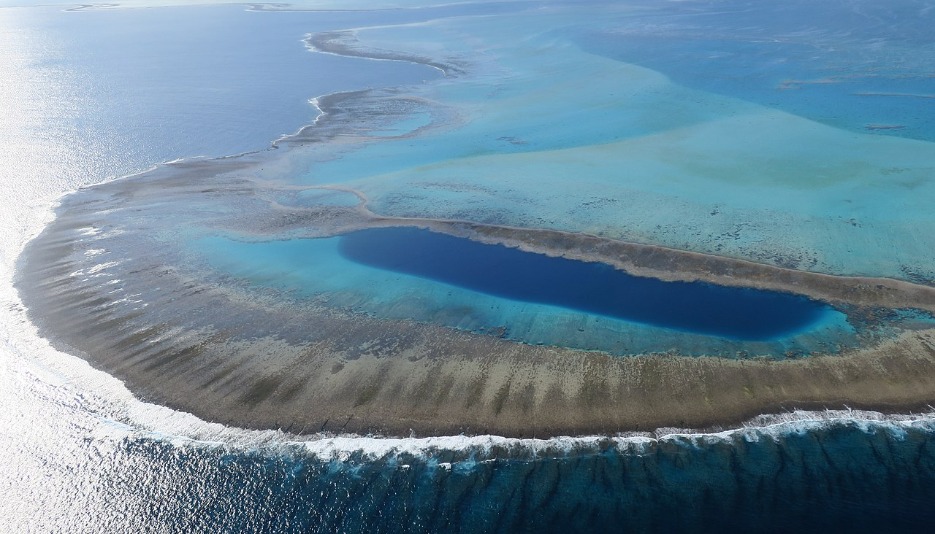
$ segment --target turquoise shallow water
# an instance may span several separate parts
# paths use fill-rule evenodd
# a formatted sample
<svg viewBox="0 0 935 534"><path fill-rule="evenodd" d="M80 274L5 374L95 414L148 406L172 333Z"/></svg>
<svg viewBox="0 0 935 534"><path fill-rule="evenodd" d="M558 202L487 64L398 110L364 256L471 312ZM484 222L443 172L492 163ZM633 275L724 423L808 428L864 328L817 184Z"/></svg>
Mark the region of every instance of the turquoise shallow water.
<svg viewBox="0 0 935 534"><path fill-rule="evenodd" d="M355 131L338 142L300 148L290 158L289 172L263 176L294 185L352 188L376 215L462 220L512 226L557 229L714 254L830 274L880 276L926 282L934 264L927 174L935 167L935 151L926 139L925 111L910 136L901 128L878 128L880 109L853 104L842 121L829 121L816 112L825 106L804 92L790 93L789 83L828 78L841 94L861 96L866 88L852 85L855 72L877 84L877 97L902 102L895 88L912 78L917 96L924 93L927 46L901 35L881 44L876 36L894 28L878 24L841 38L834 28L804 31L791 14L750 28L747 10L709 19L682 8L591 6L604 17L592 24L593 12L555 3L535 14L439 19L425 25L364 27L343 35L343 43L358 53L451 65L448 78L405 89L404 96L417 104L406 116L387 123L354 122ZM333 252L314 250L319 245L240 242L201 253L209 264L264 286L267 281L344 307L388 318L424 321L476 331L505 332L513 340L609 351L617 354L666 351L735 353L738 347L695 335L673 335L654 326L578 314L563 308L485 300L421 280L400 278L381 282L362 276L350 282L358 267L337 264L326 274ZM805 337L753 347L756 354L814 351L833 352L853 343L854 330L841 313L828 312ZM270 200L293 207L352 205L352 196L311 190L269 196ZM919 56L893 70L881 70L876 63L910 46ZM707 23L720 37L706 62L695 44ZM310 246L315 265L299 264L282 248ZM776 37L765 53L755 36L763 32ZM737 73L755 62L757 76L748 80ZM515 40L515 24L522 17L526 39ZM818 50L811 60L802 57L802 47ZM622 57L639 56L641 61L621 62ZM875 50L874 61L860 61Z"/></svg>
<svg viewBox="0 0 935 534"><path fill-rule="evenodd" d="M587 33L590 18L557 8L525 23L528 38L516 41L510 17L435 22L428 27L363 30L356 33L363 45L386 49L394 44L417 55L431 49L429 41L454 33L461 39L443 54L466 59L477 74L426 86L423 94L455 117L458 125L417 138L367 144L349 158L315 157L300 181L307 184L342 183L368 195L371 208L380 214L445 218L578 231L823 272L930 280L933 263L929 208L931 170L935 168L925 96L932 85L924 66L931 48L888 32L887 39L856 35L836 39L834 30L799 32L791 14L779 29L769 57L761 57L744 33L718 43L720 54L738 58L730 67L759 61L757 91L776 96L775 101L757 94L732 71L711 73L728 60L700 61L695 44L708 19L675 9L678 24L668 22L669 11L649 12L611 9L596 32ZM840 76L845 61L848 74L866 67L862 83L875 83L874 96L861 96L869 90L846 77L833 92L820 97L808 92L825 77ZM908 48L912 50L897 72L883 70L863 59L871 54L878 63ZM824 120L825 101L851 102L840 121ZM866 129L900 123L909 111L916 117L913 136L900 129ZM735 18L722 14L709 24L741 26L750 15L744 10ZM783 86L786 79L819 80L798 91ZM647 58L642 64L610 60L611 50L629 57ZM640 66L659 56L672 61L657 71ZM880 116L892 101L904 110L889 118ZM815 57L801 58L802 46L814 51ZM652 33L653 24L665 25L666 32ZM682 69L677 60L696 66Z"/></svg>
<svg viewBox="0 0 935 534"><path fill-rule="evenodd" d="M930 23L926 2L862 3L851 11L844 12L837 1L815 5L804 0L760 5L753 9L736 8L729 16L706 17L695 11L693 3L656 10L653 17L635 17L625 23L575 29L575 39L585 50L653 69L686 86L736 97L854 132L868 132L930 141L935 140L935 119L923 101L932 96L933 84L924 67L932 51L928 36Z"/></svg>
<svg viewBox="0 0 935 534"><path fill-rule="evenodd" d="M11 531L415 531L720 530L746 528L762 531L926 531L931 527L935 474L932 422L866 422L877 414L842 413L837 420L793 423L707 438L672 437L640 446L571 447L562 439L549 454L524 441L497 448L466 447L458 437L437 448L415 440L402 446L416 453L366 455L374 440L349 437L345 443L278 435L247 438L235 428L169 424L183 416L148 408L96 372L33 340L13 297L4 293L0 449L1 524ZM367 193L375 210L577 229L833 271L879 273L930 280L929 145L920 129L866 131L866 121L882 121L875 106L855 105L846 121L833 122L744 94L734 85L714 89L680 69L628 60L614 43L592 58L578 39L595 39L585 23L600 20L602 32L656 13L609 7L598 16L576 9L542 10L525 40L503 41L516 20L447 20L424 26L361 31L388 46L409 46L473 58L476 76L413 89L460 120L418 139L390 139L425 124L419 117L382 131L377 142L348 139L352 157L335 158L331 149L310 150L305 170L287 178L294 183L345 182ZM306 99L326 92L431 78L434 70L393 62L327 59L307 52L299 40L308 31L433 18L432 13L245 13L240 7L66 14L36 9L1 13L23 58L1 87L24 97L7 99L9 117L42 116L44 121L5 121L3 187L15 193L5 213L4 266L24 236L19 217L68 189L181 156L226 154L255 149L307 122L316 113ZM379 313L427 314L464 303L482 315L457 326L470 329L523 315L531 341L554 342L553 325L574 322L564 311L470 294L348 264L331 241L246 243L219 234L192 247L216 263L215 271L310 292L322 283L340 306L374 306ZM929 22L925 3L904 1L878 48L902 51L924 64L931 43L927 32L894 35L892 30ZM736 27L769 14L695 2L683 21L703 32L712 19ZM299 206L354 204L346 194L287 196ZM851 16L855 4L830 2L827 8L839 24L859 28L868 18ZM167 223L200 219L205 212L167 220L155 214L165 244L184 234ZM674 25L669 58L695 48ZM372 289L375 276L387 277L376 302L349 291ZM729 51L755 65L757 45L736 46ZM436 302L402 304L416 287ZM462 6L434 15L478 14L484 7ZM659 331L642 329L632 339L653 343ZM307 62L330 73L320 78L300 67ZM178 42L159 30L176 26ZM811 36L839 42L818 28ZM638 44L653 50L658 36ZM196 59L179 63L179 49ZM38 52L35 42L59 44ZM577 31L551 32L564 23ZM923 118L929 107L911 106Z"/></svg>
<svg viewBox="0 0 935 534"><path fill-rule="evenodd" d="M629 276L610 267L525 253L500 246L474 244L422 230L400 229L401 239L392 238L393 229L367 231L336 238L287 240L256 243L215 237L196 240L190 255L252 286L274 288L294 298L305 298L330 307L386 318L426 322L481 333L491 333L525 343L564 346L627 355L667 351L676 346L683 354L722 354L731 356L742 350L779 357L790 351L805 353L854 343L856 333L843 312L799 297L710 286L661 282ZM579 298L590 290L595 295L583 301Z"/></svg>

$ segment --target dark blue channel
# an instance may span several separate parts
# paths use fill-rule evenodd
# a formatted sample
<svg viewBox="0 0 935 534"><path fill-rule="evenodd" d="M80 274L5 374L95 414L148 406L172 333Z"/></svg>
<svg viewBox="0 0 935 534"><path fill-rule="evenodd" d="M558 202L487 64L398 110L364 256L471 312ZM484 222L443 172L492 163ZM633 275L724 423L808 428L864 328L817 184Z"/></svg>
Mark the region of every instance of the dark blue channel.
<svg viewBox="0 0 935 534"><path fill-rule="evenodd" d="M827 309L826 305L801 296L753 289L728 287L698 282L668 282L630 275L607 265L552 257L497 245L491 245L416 228L378 228L354 232L340 237L339 251L345 258L364 265L420 277L508 299L559 306L578 311L686 331L744 340L769 340L798 331L816 322Z"/></svg>

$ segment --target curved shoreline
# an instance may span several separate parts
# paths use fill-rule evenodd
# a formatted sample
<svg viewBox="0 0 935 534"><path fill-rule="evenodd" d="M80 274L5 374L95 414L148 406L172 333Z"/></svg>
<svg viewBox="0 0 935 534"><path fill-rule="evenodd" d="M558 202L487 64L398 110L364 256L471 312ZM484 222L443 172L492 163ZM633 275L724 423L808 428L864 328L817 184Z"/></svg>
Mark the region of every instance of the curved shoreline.
<svg viewBox="0 0 935 534"><path fill-rule="evenodd" d="M404 61L424 65L437 69L446 77L450 77L464 74L466 70L452 62L445 63L428 58L391 51L355 46L357 42L353 30L338 30L311 34L305 38L306 47L313 51L349 57L356 57L366 59L388 61Z"/></svg>
<svg viewBox="0 0 935 534"><path fill-rule="evenodd" d="M133 202L171 201L210 190L252 196L248 183L233 184L204 165L176 165L135 179L110 182L66 197L55 219L20 257L17 285L29 314L44 336L122 380L142 399L190 412L204 419L250 428L282 428L292 432L380 433L385 435L496 434L513 437L607 434L671 427L708 429L741 424L756 415L806 408L856 408L898 412L925 410L935 396L935 330L910 331L838 356L818 356L783 361L659 355L620 358L598 353L516 343L493 337L407 321L382 320L290 301L213 281L199 280L160 257L123 257L123 265L107 266L106 258L84 254L91 247L124 247L120 231L87 236L87 228L106 228L108 217L100 208L112 204L133 212ZM319 230L361 225L358 208L315 211ZM482 236L493 232L489 226L466 227ZM235 176L245 163L226 159ZM449 231L465 231L460 224L446 223ZM309 212L297 224L309 229ZM126 295L146 302L142 308ZM120 284L106 284L109 275Z"/></svg>
<svg viewBox="0 0 935 534"><path fill-rule="evenodd" d="M16 286L42 336L122 380L141 398L234 426L295 432L379 433L387 435L492 434L515 437L609 434L671 427L709 429L739 425L758 415L800 408L865 408L893 412L926 409L935 397L935 330L909 330L837 356L817 355L804 359L687 358L661 354L622 358L594 352L529 345L412 321L382 320L279 299L277 295L245 291L236 284L198 279L176 265L170 251L154 250L152 256L119 255L113 266L85 253L98 242L103 250L134 250L136 240L111 231L113 212L125 213L123 223L147 244L146 206L218 194L243 207L254 235L324 236L373 226L418 226L484 242L516 246L527 251L607 263L636 275L786 291L857 308L916 308L935 312L935 288L894 280L823 275L716 256L557 231L431 219L382 217L366 210L366 196L358 208L272 208L260 194L265 186L242 175L269 161L264 150L225 158L177 162L131 178L109 182L71 194L58 208L56 218L18 259ZM372 93L364 91L319 98L323 119L272 145L303 145L340 135L343 123L334 111L349 99L348 114ZM101 235L82 234L91 227ZM266 211L249 211L263 204Z"/></svg>

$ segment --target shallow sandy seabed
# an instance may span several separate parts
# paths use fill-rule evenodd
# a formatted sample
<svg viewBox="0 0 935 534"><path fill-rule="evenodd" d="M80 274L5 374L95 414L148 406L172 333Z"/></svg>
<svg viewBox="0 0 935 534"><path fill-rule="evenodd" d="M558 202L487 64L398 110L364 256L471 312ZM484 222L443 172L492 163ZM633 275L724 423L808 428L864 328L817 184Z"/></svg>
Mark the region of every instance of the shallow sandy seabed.
<svg viewBox="0 0 935 534"><path fill-rule="evenodd" d="M934 312L931 186L920 178L935 167L935 152L930 143L850 133L773 110L677 86L658 73L586 54L539 29L514 49L507 47L515 20L436 22L419 30L461 36L483 62L462 50L436 60L429 42L409 41L410 51L387 46L404 41L407 28L375 29L308 40L311 47L328 52L421 62L447 71L446 81L410 92L373 91L319 98L324 114L315 125L277 144L282 150L218 160L192 160L80 191L62 201L55 220L27 249L19 267L18 289L43 334L125 381L139 396L213 421L296 432L477 433L540 437L647 430L668 426L709 428L740 423L758 414L800 408L862 408L899 411L923 409L935 398L935 331L927 324L893 320L905 308ZM735 357L681 357L679 351L630 357L521 343L421 322L371 317L287 294L206 268L179 244L213 234L255 241L320 237L375 226L416 226L541 253L609 263L630 273L670 280L694 280L799 293L847 309L851 321L867 323L858 346L773 360L753 346L738 345ZM283 193L326 187L355 194L361 205L310 198L304 206L280 202ZM407 128L398 125L416 112L431 118ZM581 78L601 81L582 94ZM546 128L565 117L568 129Z"/></svg>
<svg viewBox="0 0 935 534"><path fill-rule="evenodd" d="M798 408L869 408L891 411L924 409L935 391L935 331L921 327L865 339L862 347L839 354L777 361L744 353L735 358L664 355L625 357L518 343L429 324L361 316L233 283L195 277L171 250L110 261L110 255L124 248L149 247L121 216L137 217L136 205L156 205L206 191L255 199L249 181L218 188L215 167L192 186L191 175L206 172L204 165L184 164L163 170L164 176L112 182L67 198L56 219L25 253L19 283L25 302L44 333L122 379L143 398L188 411L206 419L255 428L281 428L300 433L323 431L404 434L493 433L508 436L549 436L648 430L666 426L702 428L736 424L758 414ZM933 289L900 281L842 278L570 234L453 223L366 218L358 208L332 207L298 212L302 228L320 233L376 225L416 224L467 236L593 260L610 258L643 274L665 272L669 277L718 279L731 271L731 283L797 289L820 298L850 305L886 325L886 310L894 301L932 310ZM103 203L127 213L100 212ZM284 209L264 212L278 221Z"/></svg>

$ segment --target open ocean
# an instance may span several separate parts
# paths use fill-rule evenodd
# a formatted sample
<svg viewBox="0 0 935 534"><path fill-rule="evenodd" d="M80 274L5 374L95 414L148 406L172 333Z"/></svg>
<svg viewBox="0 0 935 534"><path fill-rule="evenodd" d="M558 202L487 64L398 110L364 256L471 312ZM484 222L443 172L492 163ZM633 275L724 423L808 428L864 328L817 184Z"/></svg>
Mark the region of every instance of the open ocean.
<svg viewBox="0 0 935 534"><path fill-rule="evenodd" d="M508 98L498 112L404 152L378 142L358 159L322 156L316 170L373 193L374 208L394 215L422 211L444 218L442 197L403 197L357 167L381 160L388 177L418 164L421 183L456 168L463 151L484 155L477 165L509 169L529 151L584 150L709 120L719 114L768 121L782 112L782 127L826 141L830 157L854 149L843 143L859 134L885 137L892 154L922 150L935 140L933 2L898 0L882 5L871 1L721 2L641 2L614 7L614 3L497 2L383 10L277 11L234 5L138 8L1 7L0 12L0 419L0 532L658 532L748 529L760 532L930 532L935 522L935 413L893 415L848 410L765 414L738 428L702 433L673 429L630 435L537 439L466 436L390 438L242 430L139 400L116 379L41 339L13 285L16 258L51 219L56 201L77 189L145 171L163 162L291 149L270 147L318 118L315 98L347 91L402 88L421 95L436 83L434 97L469 104L475 96L429 64L318 53L305 40L310 33L370 27L379 43L384 28L403 27L429 42L445 36L450 51L485 50L485 42L458 41L490 19L527 16L552 60L581 70L557 75L538 112L511 118ZM695 102L697 110L666 108L661 117L621 116L619 121L599 120L608 113L585 83L562 86L560 78L590 74L575 53L620 65L619 83L655 87L647 104ZM374 267L407 273L453 283L482 293L456 293L460 305L497 310L476 320L496 324L530 311L515 304L515 287L479 287L450 260L442 273L422 274L419 262ZM276 263L243 268L255 275L289 267L285 242L223 244L218 236L196 235L191 242L223 271L226 254ZM370 279L367 234L338 247L321 240L322 268L342 273L326 289ZM851 249L833 244L808 267L833 274L854 257L860 274L896 276L902 264L868 256L879 244L877 234ZM737 336L783 336L807 323L847 336L837 314L793 299L769 305L802 306L802 321L783 326L755 324ZM501 94L524 89L526 70L492 50L462 68L483 77L510 79ZM780 240L789 227L841 208L822 202L824 192L836 187L832 176L789 220L776 219L763 227L763 238ZM927 243L896 243L907 250L898 261L935 268ZM750 197L751 210L798 202L796 195L763 198L763 188L737 191ZM646 225L638 238L675 246L689 238ZM861 209L870 228L892 205L868 194ZM417 111L383 131L385 137L418 129L428 120ZM542 225L563 229L593 228L594 220L563 220L557 210ZM932 224L927 202L905 205L906 220ZM520 341L553 343L551 327L515 333ZM384 313L393 289L375 291L371 313ZM565 320L545 305L585 306L549 298L535 301L558 324ZM467 138L503 120L501 139ZM620 316L659 311L604 309L595 312ZM503 202L504 223L523 210ZM745 253L744 243L731 241L724 254ZM313 294L321 288L301 278L295 283ZM841 75L842 83L822 83L830 71ZM611 15L594 22L587 6ZM686 186L685 197L705 195ZM543 129L558 120L568 128ZM864 68L874 77L854 76Z"/></svg>

